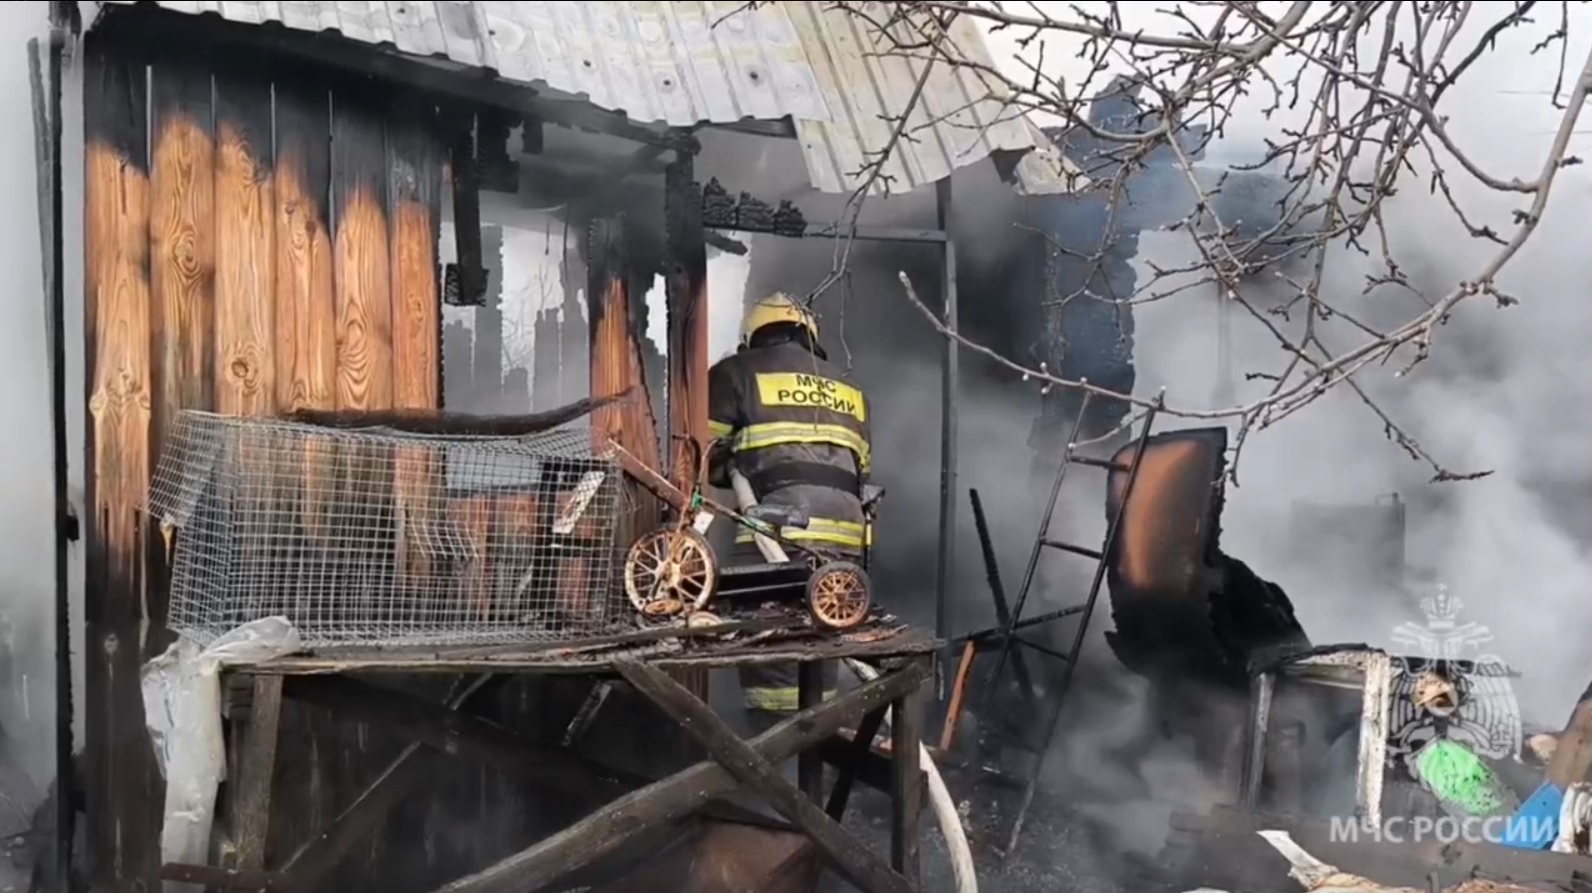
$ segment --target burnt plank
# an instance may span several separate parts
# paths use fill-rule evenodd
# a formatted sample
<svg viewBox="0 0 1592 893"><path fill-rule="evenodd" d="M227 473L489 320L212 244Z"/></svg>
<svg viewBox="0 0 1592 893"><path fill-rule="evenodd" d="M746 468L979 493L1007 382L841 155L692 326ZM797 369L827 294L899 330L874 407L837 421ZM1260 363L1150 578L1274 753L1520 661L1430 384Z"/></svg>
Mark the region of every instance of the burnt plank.
<svg viewBox="0 0 1592 893"><path fill-rule="evenodd" d="M854 783L865 772L867 758L872 752L872 743L883 722L885 711L881 709L867 714L859 725L852 740L845 744L836 761L840 771L831 790L825 811L832 818L838 821L843 819Z"/></svg>
<svg viewBox="0 0 1592 893"><path fill-rule="evenodd" d="M701 761L674 775L615 800L589 816L542 841L487 868L442 887L436 893L537 893L582 868L615 852L646 829L690 815L738 785L737 779L714 761ZM859 716L880 707L923 684L929 670L925 662L918 662L793 716L748 743L766 761L781 761L816 744Z"/></svg>
<svg viewBox="0 0 1592 893"><path fill-rule="evenodd" d="M393 341L390 252L386 211L388 186L381 98L353 87L339 87L332 97L332 169L334 265L337 344L336 407L340 409L379 409L393 406Z"/></svg>
<svg viewBox="0 0 1592 893"><path fill-rule="evenodd" d="M85 801L93 878L107 889L157 888L159 871L160 783L146 729L139 681L145 600L140 511L150 477L149 435L153 400L150 355L150 219L147 82L144 62L110 39L90 34L84 43L84 273L86 506L85 557L86 684Z"/></svg>
<svg viewBox="0 0 1592 893"><path fill-rule="evenodd" d="M215 366L217 409L224 414L269 415L274 410L275 256L272 84L254 71L222 67L215 72L215 235Z"/></svg>
<svg viewBox="0 0 1592 893"><path fill-rule="evenodd" d="M331 223L330 93L323 85L287 77L276 82L275 159L276 204L275 221L277 406L280 411L335 408L336 324Z"/></svg>
<svg viewBox="0 0 1592 893"><path fill-rule="evenodd" d="M731 775L767 799L777 811L810 836L838 872L866 893L913 893L917 886L885 863L821 809L800 789L782 777L777 767L736 734L704 702L660 670L626 658L615 662L616 669L635 688L696 739Z"/></svg>

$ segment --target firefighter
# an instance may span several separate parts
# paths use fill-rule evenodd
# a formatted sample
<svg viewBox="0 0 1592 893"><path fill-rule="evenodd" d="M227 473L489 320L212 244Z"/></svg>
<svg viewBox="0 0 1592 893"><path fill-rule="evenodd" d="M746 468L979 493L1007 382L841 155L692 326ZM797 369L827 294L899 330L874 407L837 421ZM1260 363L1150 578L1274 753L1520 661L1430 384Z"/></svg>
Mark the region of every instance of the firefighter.
<svg viewBox="0 0 1592 893"><path fill-rule="evenodd" d="M787 541L828 551L837 557L860 558L867 536L861 495L869 474L870 436L867 400L828 359L819 342L815 316L787 294L776 292L751 305L744 316L739 351L715 364L709 372L709 416L715 447L709 460L713 484L727 488L731 466L747 478L759 504L797 507L809 518L805 528L783 528L779 534ZM745 668L741 673L745 707L753 726L763 729L798 707L795 666ZM760 561L752 532L744 528L736 531L736 554ZM825 689L834 689L834 666L825 666Z"/></svg>

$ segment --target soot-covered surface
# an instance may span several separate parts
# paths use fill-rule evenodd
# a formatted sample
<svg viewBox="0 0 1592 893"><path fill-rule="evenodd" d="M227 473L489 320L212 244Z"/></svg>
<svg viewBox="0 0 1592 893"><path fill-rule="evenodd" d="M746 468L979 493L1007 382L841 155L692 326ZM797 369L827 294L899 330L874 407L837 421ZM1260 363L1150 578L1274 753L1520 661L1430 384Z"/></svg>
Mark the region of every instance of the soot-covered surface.
<svg viewBox="0 0 1592 893"><path fill-rule="evenodd" d="M1105 833L1089 817L1067 808L1062 798L1041 790L1031 807L1020 844L1011 856L1002 858L981 842L1003 841L1010 829L1010 811L1015 808L1018 792L1012 790L992 804L987 796L964 799L956 781L951 779L952 795L957 798L974 850L980 893L1125 893L1131 887L1132 857L1114 853ZM853 805L845 824L876 852L889 853L888 799L883 793L861 788L854 796ZM922 864L925 893L949 893L956 888L944 837L926 805L922 843ZM851 890L844 882L826 874L819 893L840 893Z"/></svg>

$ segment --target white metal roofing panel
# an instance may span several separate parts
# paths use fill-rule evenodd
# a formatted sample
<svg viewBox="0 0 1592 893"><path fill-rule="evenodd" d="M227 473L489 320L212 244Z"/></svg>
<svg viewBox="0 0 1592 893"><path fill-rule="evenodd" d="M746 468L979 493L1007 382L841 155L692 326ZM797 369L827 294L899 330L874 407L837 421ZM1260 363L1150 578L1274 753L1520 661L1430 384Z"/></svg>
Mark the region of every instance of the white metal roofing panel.
<svg viewBox="0 0 1592 893"><path fill-rule="evenodd" d="M1068 192L1070 179L1053 147L1027 118L1001 103L973 67L933 66L918 103L911 103L923 62L889 50L890 39L869 21L823 2L793 0L749 6L741 2L647 2L542 0L432 0L428 2L372 2L368 0L158 0L160 8L190 14L212 13L248 25L275 22L303 32L334 32L348 39L491 71L506 81L571 93L638 122L677 126L792 117L813 185L823 192L844 193L859 187L865 167L888 145L901 110L911 108L908 125L873 188L898 192L936 181L999 150L1038 150L1021 162L1017 174L1026 192ZM985 42L970 18L955 22L950 37L959 54L976 64L993 64ZM854 4L871 21L887 21L886 3ZM895 36L920 44L905 24L897 24Z"/></svg>

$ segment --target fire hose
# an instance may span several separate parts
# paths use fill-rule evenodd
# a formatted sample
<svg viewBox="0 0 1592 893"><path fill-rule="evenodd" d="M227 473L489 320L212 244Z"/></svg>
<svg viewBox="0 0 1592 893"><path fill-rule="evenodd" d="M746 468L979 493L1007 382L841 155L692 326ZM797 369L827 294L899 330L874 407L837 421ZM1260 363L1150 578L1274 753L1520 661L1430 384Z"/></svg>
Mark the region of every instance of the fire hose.
<svg viewBox="0 0 1592 893"><path fill-rule="evenodd" d="M920 761L926 777L929 799L947 845L957 893L977 893L978 887L972 852L955 803L926 746L920 744ZM879 672L867 664L849 658L844 661L848 668L864 682L870 682L879 678Z"/></svg>
<svg viewBox="0 0 1592 893"><path fill-rule="evenodd" d="M926 777L929 799L949 852L957 893L977 893L978 887L972 852L955 803L927 748L920 743L920 762ZM737 470L731 469L730 476L739 509L744 512L758 503L748 480ZM784 559L783 549L770 538L757 534L755 539L766 560L773 562ZM879 678L878 670L854 659L845 659L845 664L861 681L870 682Z"/></svg>

